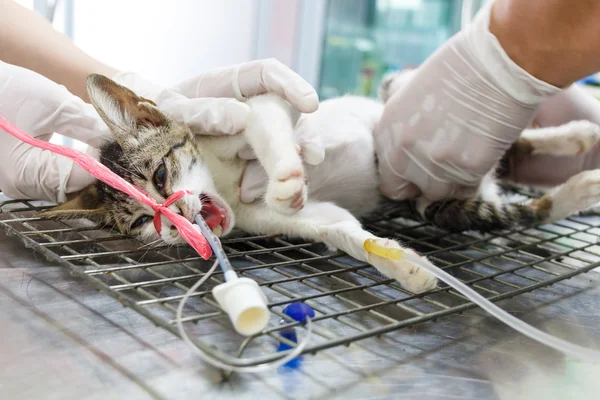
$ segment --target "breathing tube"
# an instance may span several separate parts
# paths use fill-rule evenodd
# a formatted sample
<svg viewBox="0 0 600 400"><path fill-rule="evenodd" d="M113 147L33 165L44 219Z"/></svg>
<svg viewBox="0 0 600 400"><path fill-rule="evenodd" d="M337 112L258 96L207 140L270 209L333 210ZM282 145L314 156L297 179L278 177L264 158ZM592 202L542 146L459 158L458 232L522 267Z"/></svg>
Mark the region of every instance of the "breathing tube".
<svg viewBox="0 0 600 400"><path fill-rule="evenodd" d="M267 307L267 299L255 280L244 277L238 277L227 257L218 238L214 234L199 214L194 217L195 226L206 239L213 250L216 260L208 272L185 293L178 306L176 314L176 324L181 337L204 361L216 367L227 371L242 372L261 372L279 367L298 357L309 342L312 335L312 326L310 318L305 318L307 326L307 335L295 348L282 358L272 362L253 366L240 367L228 364L206 353L192 342L184 328L182 320L183 309L190 296L205 282L209 279L220 264L225 282L218 285L212 289L213 295L222 309L227 313L236 331L241 335L248 336L260 333L268 324L270 313Z"/></svg>

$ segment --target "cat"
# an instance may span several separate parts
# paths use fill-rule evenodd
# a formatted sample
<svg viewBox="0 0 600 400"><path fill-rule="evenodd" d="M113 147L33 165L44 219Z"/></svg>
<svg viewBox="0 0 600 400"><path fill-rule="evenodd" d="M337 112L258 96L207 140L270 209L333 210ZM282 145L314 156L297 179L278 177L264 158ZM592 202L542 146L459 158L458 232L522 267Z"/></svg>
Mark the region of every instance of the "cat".
<svg viewBox="0 0 600 400"><path fill-rule="evenodd" d="M235 226L250 233L279 234L325 243L329 248L342 250L354 258L371 264L385 276L395 279L410 292L419 293L435 288L438 282L435 276L414 262L431 264L429 260L392 239L378 237L363 229L358 219L375 211L380 201L378 174L372 134L383 111L383 102L370 98L347 96L323 101L317 112L300 116L295 125L291 105L274 94L259 95L246 100L252 111L246 128L242 133L231 136L194 136L188 128L175 122L152 102L100 75L89 75L86 88L93 105L110 129L114 140L101 148L100 162L162 203L174 191L186 190L190 193L169 207L191 221L199 212L217 236L227 236ZM484 181L476 198L464 200L454 199L437 202L415 201L421 216L439 226L454 229L490 230L523 223L531 224L557 219L600 201L600 191L595 189L594 182L600 182L599 174L593 171L575 176L565 184L526 205L510 205L500 203L493 170ZM145 241L162 240L170 245L183 242L166 218L162 217L163 228L159 235L152 224L153 210L98 181L67 202L40 214L40 218L86 218L112 225L122 233L136 236ZM526 131L509 152L513 154L550 153L570 154L588 150L598 141L599 127L581 122L545 132ZM236 155L249 144L253 148L268 178L263 200L248 205L240 202L240 181L248 162ZM296 144L308 132L318 131L326 153L310 155L304 159L319 159L312 164L304 163ZM404 250L403 260L391 260L366 251L365 243L371 239L380 246ZM393 77L382 86L400 91L402 85L393 85Z"/></svg>

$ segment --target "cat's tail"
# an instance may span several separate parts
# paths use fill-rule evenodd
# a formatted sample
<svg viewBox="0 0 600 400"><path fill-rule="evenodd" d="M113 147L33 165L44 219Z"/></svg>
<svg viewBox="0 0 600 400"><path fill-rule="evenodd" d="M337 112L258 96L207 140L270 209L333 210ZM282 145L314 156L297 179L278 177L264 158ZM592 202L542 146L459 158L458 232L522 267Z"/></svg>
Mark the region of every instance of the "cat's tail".
<svg viewBox="0 0 600 400"><path fill-rule="evenodd" d="M432 202L426 204L421 201L417 201L417 208L421 216L428 222L439 228L452 232L464 231L468 230L486 232L522 227L536 226L545 222L550 218L552 210L552 200L546 195L527 204L496 203L479 199L450 199Z"/></svg>

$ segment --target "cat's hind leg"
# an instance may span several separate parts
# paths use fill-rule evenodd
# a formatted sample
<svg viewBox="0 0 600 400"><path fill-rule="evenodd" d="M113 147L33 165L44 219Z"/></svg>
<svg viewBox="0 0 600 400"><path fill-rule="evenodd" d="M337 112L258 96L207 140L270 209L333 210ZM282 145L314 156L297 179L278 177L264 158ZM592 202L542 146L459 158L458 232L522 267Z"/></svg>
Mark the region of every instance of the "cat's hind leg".
<svg viewBox="0 0 600 400"><path fill-rule="evenodd" d="M449 231L463 231L474 230L484 232L521 227L528 227L546 223L551 223L588 209L600 202L600 169L582 172L570 178L567 182L550 190L542 196L532 200L528 204L510 203L505 203L478 198L472 199L448 199L440 201L430 202L423 198L417 199L417 210L424 219L436 226Z"/></svg>
<svg viewBox="0 0 600 400"><path fill-rule="evenodd" d="M559 156L565 156L580 155L586 153L596 146L600 145L600 126L589 121L583 120L578 121L574 121L559 126L524 130L509 152L512 155L526 156L532 154L543 154Z"/></svg>
<svg viewBox="0 0 600 400"><path fill-rule="evenodd" d="M255 97L248 100L248 104L252 109L244 134L247 140L267 174L269 181L265 197L265 201L269 207L286 214L293 214L303 207L307 199L307 193L306 176L301 157L299 153L300 149L296 142L294 131L291 106L277 95L269 94Z"/></svg>
<svg viewBox="0 0 600 400"><path fill-rule="evenodd" d="M395 279L408 290L414 293L420 293L434 288L438 280L430 273L414 264L409 260L414 260L432 265L425 257L419 255L411 249L403 247L395 240L377 237L362 228L358 220L351 215L348 211L331 203L317 202L308 202L305 207L293 216L280 214L259 205L249 205L240 207L236 215L238 227L246 231L264 234L280 234L325 243L329 248L342 250L358 260L369 263L386 276ZM381 257L364 249L366 240L372 240L378 247L400 250L404 255L402 259L396 260Z"/></svg>

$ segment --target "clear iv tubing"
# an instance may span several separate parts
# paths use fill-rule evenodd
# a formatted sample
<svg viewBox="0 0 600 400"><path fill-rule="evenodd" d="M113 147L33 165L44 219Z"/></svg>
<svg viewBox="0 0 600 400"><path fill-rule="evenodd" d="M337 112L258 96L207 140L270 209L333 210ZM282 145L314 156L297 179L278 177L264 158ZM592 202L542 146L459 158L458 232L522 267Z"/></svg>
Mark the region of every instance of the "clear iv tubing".
<svg viewBox="0 0 600 400"><path fill-rule="evenodd" d="M197 345L193 343L187 334L183 326L182 316L183 308L191 295L204 283L209 279L219 264L223 272L225 280L238 278L223 250L219 240L212 232L203 219L197 214L195 221L199 228L202 234L207 240L212 248L217 259L207 273L187 291L179 303L176 314L176 324L179 332L183 340L206 362L215 367L228 371L257 373L277 368L287 363L300 355L309 342L312 335L312 326L310 318L306 317L307 332L306 336L291 352L282 358L275 361L254 366L248 366L244 367L231 365L219 360L200 349Z"/></svg>
<svg viewBox="0 0 600 400"><path fill-rule="evenodd" d="M405 252L404 256L407 261L428 271L462 294L497 319L519 332L538 342L567 355L587 362L600 363L600 352L577 345L553 336L535 328L510 314L485 298L453 276L413 255ZM283 358L270 363L247 367L234 366L223 362L209 355L197 347L189 338L183 327L182 318L182 310L190 295L195 291L209 278L216 268L220 264L227 280L227 272L231 276L236 276L220 244L219 240L212 232L201 217L197 216L195 220L204 236L212 247L217 259L211 268L184 296L178 306L176 320L177 327L184 341L193 348L203 360L216 367L231 371L242 372L260 372L276 368L299 356L308 343L312 334L311 318L307 318L307 327L308 331L306 336L293 351Z"/></svg>
<svg viewBox="0 0 600 400"><path fill-rule="evenodd" d="M420 267L428 271L452 287L493 316L510 327L538 342L565 354L587 362L600 363L600 352L580 346L558 338L537 329L520 320L494 304L454 277L442 270L432 265L423 262L416 257L406 257L407 261Z"/></svg>

